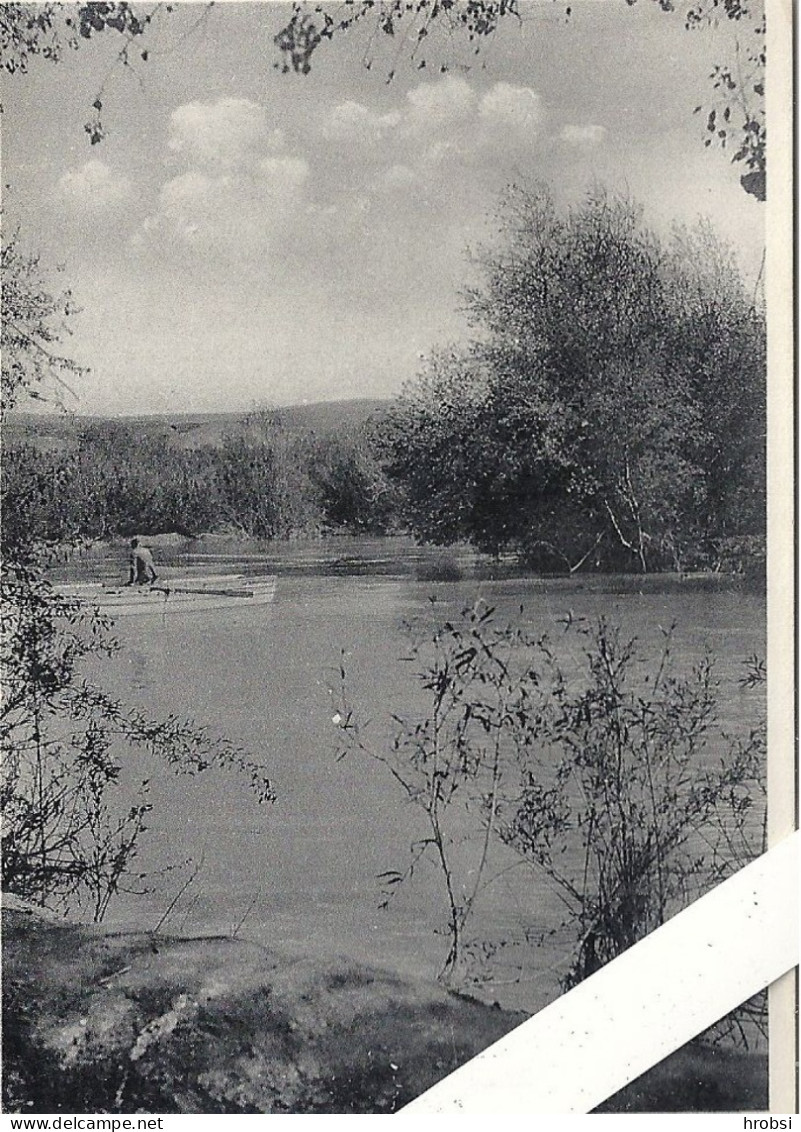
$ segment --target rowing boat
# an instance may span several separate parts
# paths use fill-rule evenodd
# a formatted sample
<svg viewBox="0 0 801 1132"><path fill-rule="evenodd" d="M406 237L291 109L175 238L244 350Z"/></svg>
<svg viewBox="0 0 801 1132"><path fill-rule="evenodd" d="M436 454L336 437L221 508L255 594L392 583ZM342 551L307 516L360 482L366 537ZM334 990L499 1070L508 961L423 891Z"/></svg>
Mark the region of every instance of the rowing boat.
<svg viewBox="0 0 801 1132"><path fill-rule="evenodd" d="M227 608L250 608L271 603L275 597L276 576L249 578L239 575L218 575L200 578L159 580L150 586L127 586L98 583L85 583L59 587L61 592L86 604L99 607L101 611L115 617L156 613L198 612Z"/></svg>

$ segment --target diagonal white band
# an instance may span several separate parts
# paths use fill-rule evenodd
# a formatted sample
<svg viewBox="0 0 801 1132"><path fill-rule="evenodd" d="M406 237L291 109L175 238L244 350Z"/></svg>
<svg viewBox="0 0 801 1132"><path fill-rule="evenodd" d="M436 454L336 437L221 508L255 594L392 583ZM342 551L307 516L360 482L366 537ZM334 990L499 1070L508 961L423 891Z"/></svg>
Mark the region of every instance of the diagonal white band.
<svg viewBox="0 0 801 1132"><path fill-rule="evenodd" d="M700 899L608 965L410 1103L397 1115L586 1113L796 965L798 960L799 835L798 831Z"/></svg>

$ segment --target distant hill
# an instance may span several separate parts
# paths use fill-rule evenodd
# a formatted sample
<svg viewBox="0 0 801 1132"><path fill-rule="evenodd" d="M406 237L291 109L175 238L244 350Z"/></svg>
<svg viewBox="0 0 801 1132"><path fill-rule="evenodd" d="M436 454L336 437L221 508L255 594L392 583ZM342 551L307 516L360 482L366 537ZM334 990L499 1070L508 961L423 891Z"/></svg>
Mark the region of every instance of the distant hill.
<svg viewBox="0 0 801 1132"><path fill-rule="evenodd" d="M146 436L167 436L177 447L194 448L206 445L218 446L225 435L240 430L247 418L257 415L253 413L177 413L119 417L79 416L71 414L41 414L18 412L9 415L3 427L3 442L10 446L27 443L43 451L67 450L73 445L82 430L93 427L114 431L119 428ZM336 432L348 432L386 411L391 402L385 400L365 398L354 400L319 402L260 411L279 420L284 427L293 432L306 432L324 435Z"/></svg>

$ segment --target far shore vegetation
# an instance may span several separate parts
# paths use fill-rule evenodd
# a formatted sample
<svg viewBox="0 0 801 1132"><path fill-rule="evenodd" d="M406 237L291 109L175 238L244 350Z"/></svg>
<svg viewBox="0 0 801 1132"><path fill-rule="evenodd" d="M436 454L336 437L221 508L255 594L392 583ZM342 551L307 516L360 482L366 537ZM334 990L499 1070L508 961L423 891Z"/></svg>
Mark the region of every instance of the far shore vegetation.
<svg viewBox="0 0 801 1132"><path fill-rule="evenodd" d="M12 533L17 516L34 538L53 544L167 532L193 536L221 530L245 539L280 540L300 535L409 533L419 541L440 546L464 543L491 555L512 555L531 569L549 573L712 570L761 574L765 551L765 314L759 286L741 278L734 258L707 223L661 238L647 228L637 205L595 188L577 206L560 212L544 185L512 187L499 205L497 240L476 256L481 283L462 297L475 331L472 343L435 352L395 402L364 412L305 418L291 411L257 409L219 431L183 428L180 418L154 423L73 418L44 442L32 420L8 433L3 491L6 522Z"/></svg>

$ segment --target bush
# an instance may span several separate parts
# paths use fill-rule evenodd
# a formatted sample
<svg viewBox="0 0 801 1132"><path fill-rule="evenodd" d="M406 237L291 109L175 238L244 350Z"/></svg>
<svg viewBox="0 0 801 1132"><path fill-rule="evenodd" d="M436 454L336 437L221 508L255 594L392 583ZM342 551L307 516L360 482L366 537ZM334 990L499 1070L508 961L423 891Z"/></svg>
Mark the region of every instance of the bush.
<svg viewBox="0 0 801 1132"><path fill-rule="evenodd" d="M503 844L556 888L567 911L565 927L574 942L564 986L572 986L643 937L681 907L762 850L764 834L766 737L762 703L755 705L758 718L746 735L729 737L718 721L719 691L711 659L705 658L685 673L675 673L671 649L672 631L665 633L657 655L651 658L604 619L592 626L571 618L565 625L568 646L582 645L579 669L568 671L548 636L534 637L526 629L496 623L493 610L479 604L425 637L411 631L410 663L421 664L416 676L429 697L429 711L419 720L396 716L396 734L389 749L374 748L348 699L345 670L341 671L339 722L344 736L344 752L356 750L383 764L426 819L428 835L413 845L407 868L384 873L387 900L429 855L439 866L446 904L449 945L441 975L464 979L471 949L492 956L492 947L469 939L467 928L482 893L496 876L492 848ZM753 657L741 684L759 698L765 668ZM478 835L472 842L464 836L464 810Z"/></svg>
<svg viewBox="0 0 801 1132"><path fill-rule="evenodd" d="M626 639L602 618L594 627L578 626L585 643L581 675L568 682L556 659L549 657L540 685L547 690L538 710L536 744L518 749L518 796L506 799L499 829L502 840L557 884L568 912L576 950L564 985L572 986L630 946L719 879L724 868L743 864L757 852L763 823L750 824L765 767L765 731L759 724L743 739L729 739L717 725L717 692L712 663L707 657L682 676L673 672L668 632L656 663L648 665L634 641Z"/></svg>
<svg viewBox="0 0 801 1132"><path fill-rule="evenodd" d="M457 582L463 579L463 572L456 558L451 555L441 554L432 560L421 563L416 569L415 576L418 581L435 582Z"/></svg>
<svg viewBox="0 0 801 1132"><path fill-rule="evenodd" d="M734 536L717 540L715 547L718 569L724 572L738 574L749 580L765 582L767 561L766 556L766 541L765 536Z"/></svg>

